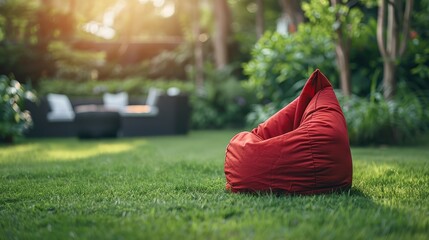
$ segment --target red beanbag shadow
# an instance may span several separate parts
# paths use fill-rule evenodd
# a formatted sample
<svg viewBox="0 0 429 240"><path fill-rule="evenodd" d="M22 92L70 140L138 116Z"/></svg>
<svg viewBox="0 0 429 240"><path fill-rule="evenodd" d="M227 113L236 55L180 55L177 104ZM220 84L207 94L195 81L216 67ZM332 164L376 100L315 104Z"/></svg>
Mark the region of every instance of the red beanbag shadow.
<svg viewBox="0 0 429 240"><path fill-rule="evenodd" d="M232 138L227 148L224 169L226 177L226 188L234 192L265 192L269 191L289 193L312 194L327 193L350 188L352 183L352 161L346 123L340 106L330 83L320 71L316 70L310 77L304 87L299 97L250 132L241 132Z"/></svg>

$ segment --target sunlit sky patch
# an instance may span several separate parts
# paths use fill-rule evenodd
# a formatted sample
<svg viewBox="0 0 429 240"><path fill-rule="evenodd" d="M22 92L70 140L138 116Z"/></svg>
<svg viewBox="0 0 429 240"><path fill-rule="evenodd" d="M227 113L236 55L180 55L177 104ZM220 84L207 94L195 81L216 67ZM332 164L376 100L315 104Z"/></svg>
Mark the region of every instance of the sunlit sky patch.
<svg viewBox="0 0 429 240"><path fill-rule="evenodd" d="M94 21L91 21L83 26L84 30L99 37L106 39L111 39L115 36L116 32L113 26L116 16L123 10L126 5L125 1L123 0L118 0L114 6L110 8L104 13L102 23Z"/></svg>
<svg viewBox="0 0 429 240"><path fill-rule="evenodd" d="M173 16L175 12L175 5L172 3L168 3L166 4L162 7L160 11L160 15L165 18L167 18Z"/></svg>
<svg viewBox="0 0 429 240"><path fill-rule="evenodd" d="M85 31L105 39L114 39L116 32L114 28L113 28L116 16L126 7L126 0L118 0L115 5L108 9L103 15L103 19L101 23L96 21L91 21L84 25L83 28ZM139 0L139 3L144 4L151 2L154 7L158 8L158 13L161 17L168 18L174 15L175 11L175 7L174 3L170 2L166 2L165 0Z"/></svg>
<svg viewBox="0 0 429 240"><path fill-rule="evenodd" d="M107 39L112 39L115 35L116 32L112 27L106 26L100 23L95 21L92 21L84 25L84 27L83 27L85 31L95 35L102 38Z"/></svg>

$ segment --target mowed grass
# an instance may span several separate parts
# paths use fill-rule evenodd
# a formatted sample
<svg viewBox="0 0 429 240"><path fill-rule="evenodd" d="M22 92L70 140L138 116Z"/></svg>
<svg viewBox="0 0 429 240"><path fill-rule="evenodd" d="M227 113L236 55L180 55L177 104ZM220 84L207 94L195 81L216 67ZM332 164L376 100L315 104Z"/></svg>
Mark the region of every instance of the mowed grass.
<svg viewBox="0 0 429 240"><path fill-rule="evenodd" d="M0 239L319 239L429 239L429 144L412 147L353 148L354 182L352 190L347 193L312 196L278 196L267 194L232 194L224 191L225 180L223 170L225 147L236 131L200 131L185 136L136 138L82 141L75 139L26 140L11 146L0 146Z"/></svg>

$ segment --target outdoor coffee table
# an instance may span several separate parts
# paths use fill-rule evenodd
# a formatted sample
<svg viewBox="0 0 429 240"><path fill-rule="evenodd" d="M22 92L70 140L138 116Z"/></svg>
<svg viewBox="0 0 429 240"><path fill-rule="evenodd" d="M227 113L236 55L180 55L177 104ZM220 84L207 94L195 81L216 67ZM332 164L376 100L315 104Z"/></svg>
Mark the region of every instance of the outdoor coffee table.
<svg viewBox="0 0 429 240"><path fill-rule="evenodd" d="M165 129L163 122L165 119L159 117L159 112L157 106L141 105L128 105L120 112L121 118L121 132L122 136L127 137L139 136L158 135L158 133L162 133Z"/></svg>
<svg viewBox="0 0 429 240"><path fill-rule="evenodd" d="M75 122L77 130L77 136L82 139L93 138L106 138L117 137L121 124L120 115L118 111L114 109L110 109L100 105L83 105L75 107Z"/></svg>

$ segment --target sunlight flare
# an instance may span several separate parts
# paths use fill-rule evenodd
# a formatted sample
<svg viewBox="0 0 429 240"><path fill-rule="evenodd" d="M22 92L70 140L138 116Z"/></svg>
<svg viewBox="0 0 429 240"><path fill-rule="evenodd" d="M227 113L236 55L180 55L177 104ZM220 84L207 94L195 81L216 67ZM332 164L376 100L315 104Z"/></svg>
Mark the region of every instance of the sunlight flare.
<svg viewBox="0 0 429 240"><path fill-rule="evenodd" d="M46 157L46 161L63 161L76 160L80 160L106 154L114 154L126 152L132 149L132 145L122 143L116 143L114 144L99 144L88 149L84 149L77 151L74 149L55 149L47 152Z"/></svg>
<svg viewBox="0 0 429 240"><path fill-rule="evenodd" d="M101 23L96 21L91 21L84 25L83 28L85 31L105 39L112 39L116 36L116 31L113 27L116 18L119 13L126 7L126 2L123 0L119 0L114 6L110 8L104 13L102 22Z"/></svg>

